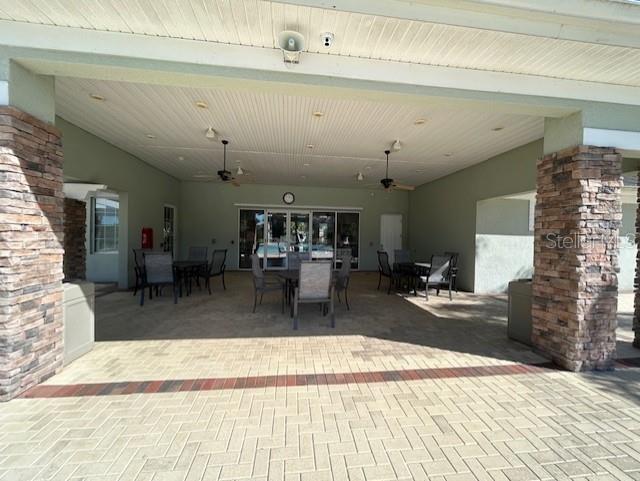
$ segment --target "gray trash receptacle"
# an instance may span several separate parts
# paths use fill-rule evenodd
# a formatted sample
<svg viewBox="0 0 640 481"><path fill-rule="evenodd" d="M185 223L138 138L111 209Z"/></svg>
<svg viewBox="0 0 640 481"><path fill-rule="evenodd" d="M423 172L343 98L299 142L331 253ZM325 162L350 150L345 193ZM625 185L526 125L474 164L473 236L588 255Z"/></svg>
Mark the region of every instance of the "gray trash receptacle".
<svg viewBox="0 0 640 481"><path fill-rule="evenodd" d="M531 313L532 303L531 299L532 295L532 284L531 279L519 279L509 283L508 290L508 325L507 330L508 337L525 344L531 345L532 324Z"/></svg>

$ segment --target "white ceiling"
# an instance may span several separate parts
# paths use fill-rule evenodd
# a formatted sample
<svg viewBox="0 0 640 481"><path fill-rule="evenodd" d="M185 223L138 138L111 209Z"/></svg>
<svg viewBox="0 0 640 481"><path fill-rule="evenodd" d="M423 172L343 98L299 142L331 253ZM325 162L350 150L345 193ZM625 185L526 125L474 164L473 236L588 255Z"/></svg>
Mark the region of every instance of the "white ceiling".
<svg viewBox="0 0 640 481"><path fill-rule="evenodd" d="M640 86L640 49L627 48L555 39L345 12L257 0L115 0L105 1L83 0L0 0L0 19L100 30L189 39L213 42L275 48L277 33L288 28L299 31L307 38L307 51L384 60L514 73L635 86ZM335 44L327 50L321 45L320 34L326 31L335 33Z"/></svg>
<svg viewBox="0 0 640 481"><path fill-rule="evenodd" d="M543 136L543 119L538 117L511 115L486 111L407 105L348 99L290 96L277 93L242 90L208 90L69 78L56 78L56 112L62 117L179 179L190 180L199 174L214 174L222 165L222 147L219 141L212 142L204 136L207 127L211 126L230 142L227 167L231 170L239 165L253 174L249 180L256 183L352 186L376 186L384 173L384 151L396 138L401 140L404 149L391 155L390 176L403 183L418 185L479 162ZM365 175L364 183L354 180L359 170ZM208 108L202 109L195 106L195 101L206 101ZM93 100L90 93L105 96L105 101ZM325 115L319 119L311 114L321 110ZM422 125L413 124L419 118L428 120Z"/></svg>

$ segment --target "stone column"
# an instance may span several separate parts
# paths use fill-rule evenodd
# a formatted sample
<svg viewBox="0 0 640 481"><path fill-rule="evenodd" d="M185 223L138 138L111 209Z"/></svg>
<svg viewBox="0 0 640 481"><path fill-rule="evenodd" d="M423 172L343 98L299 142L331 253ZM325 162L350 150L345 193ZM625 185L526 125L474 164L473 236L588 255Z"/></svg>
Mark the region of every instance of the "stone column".
<svg viewBox="0 0 640 481"><path fill-rule="evenodd" d="M614 149L580 146L544 156L537 164L537 196L535 218L534 263L532 321L533 325L532 339L535 346L561 366L574 371L612 368L615 357L617 314L618 233L622 217L620 194L622 185L621 157Z"/></svg>
<svg viewBox="0 0 640 481"><path fill-rule="evenodd" d="M62 364L63 346L62 320L63 234L62 150L59 131L55 127L13 107L0 107L0 400L8 400L53 375Z"/></svg>
<svg viewBox="0 0 640 481"><path fill-rule="evenodd" d="M64 260L63 267L65 280L86 279L86 203L82 201L65 197L64 202Z"/></svg>

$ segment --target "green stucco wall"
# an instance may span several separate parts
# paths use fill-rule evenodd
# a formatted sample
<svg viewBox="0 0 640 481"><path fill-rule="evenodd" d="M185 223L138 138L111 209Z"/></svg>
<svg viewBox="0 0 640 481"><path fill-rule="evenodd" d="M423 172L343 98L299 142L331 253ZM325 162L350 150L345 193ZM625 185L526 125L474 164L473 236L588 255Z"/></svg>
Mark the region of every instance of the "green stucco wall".
<svg viewBox="0 0 640 481"><path fill-rule="evenodd" d="M492 158L488 160L419 187L409 195L409 244L415 257L419 259L428 259L432 254L445 251L456 251L460 253L459 266L459 287L466 290L474 290L476 214L476 203L481 200L535 190L536 166L536 159L542 155L543 141L540 139Z"/></svg>
<svg viewBox="0 0 640 481"><path fill-rule="evenodd" d="M123 269L126 262L127 276L131 284L133 275L133 261L131 249L140 247L140 233L142 227L153 227L155 247L162 241L163 207L167 203L179 207L180 197L180 181L158 170L134 156L77 127L57 116L55 125L62 130L63 138L64 160L64 172L65 180L106 184L109 189L121 194L121 222L125 221L128 225L127 246L126 252L121 251L121 255L125 254L120 262Z"/></svg>
<svg viewBox="0 0 640 481"><path fill-rule="evenodd" d="M387 193L382 190L375 190L293 186L247 185L236 187L227 184L195 182L182 182L181 209L178 213L181 254L185 256L189 245L206 245L212 249L228 248L228 269L236 269L238 265L238 207L233 204L276 204L293 210L298 206L361 207L360 222L360 270L377 270L377 260L376 253L380 243L380 215L385 214L402 214L405 242L407 238L408 193L404 192ZM284 206L281 195L288 191L294 192L296 199L294 206ZM216 243L212 245L212 239L216 239Z"/></svg>

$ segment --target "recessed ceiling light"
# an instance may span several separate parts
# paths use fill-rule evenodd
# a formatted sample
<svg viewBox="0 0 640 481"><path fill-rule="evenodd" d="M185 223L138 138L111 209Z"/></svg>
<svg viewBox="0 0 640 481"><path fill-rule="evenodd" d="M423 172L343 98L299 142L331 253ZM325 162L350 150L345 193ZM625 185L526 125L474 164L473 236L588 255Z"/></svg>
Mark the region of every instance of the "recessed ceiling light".
<svg viewBox="0 0 640 481"><path fill-rule="evenodd" d="M313 116L319 118L324 116L324 112L320 111L314 111L313 114Z"/></svg>
<svg viewBox="0 0 640 481"><path fill-rule="evenodd" d="M414 122L415 125L421 125L425 123L426 123L426 119L422 118L418 118L420 119L416 119Z"/></svg>
<svg viewBox="0 0 640 481"><path fill-rule="evenodd" d="M154 139L157 137L153 134L149 133L145 135L147 136L146 137L150 139Z"/></svg>
<svg viewBox="0 0 640 481"><path fill-rule="evenodd" d="M308 144L307 143L306 148L311 149L315 148L314 147L314 145L312 144Z"/></svg>
<svg viewBox="0 0 640 481"><path fill-rule="evenodd" d="M453 153L447 152L449 153L445 153L444 155L445 157L449 157L453 156Z"/></svg>
<svg viewBox="0 0 640 481"><path fill-rule="evenodd" d="M491 130L495 132L500 131L504 129L504 127L500 126L498 127L492 128Z"/></svg>
<svg viewBox="0 0 640 481"><path fill-rule="evenodd" d="M92 93L88 96L93 99L99 101L104 101L105 99L105 97L99 94L93 93Z"/></svg>
<svg viewBox="0 0 640 481"><path fill-rule="evenodd" d="M304 163L303 165L304 167L308 167L312 164L308 163Z"/></svg>
<svg viewBox="0 0 640 481"><path fill-rule="evenodd" d="M204 101L199 100L201 101L195 101L195 106L202 109L206 109L208 108L208 104Z"/></svg>

